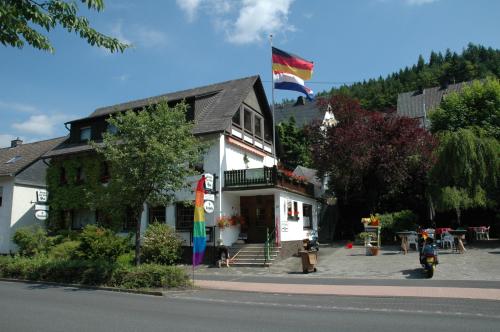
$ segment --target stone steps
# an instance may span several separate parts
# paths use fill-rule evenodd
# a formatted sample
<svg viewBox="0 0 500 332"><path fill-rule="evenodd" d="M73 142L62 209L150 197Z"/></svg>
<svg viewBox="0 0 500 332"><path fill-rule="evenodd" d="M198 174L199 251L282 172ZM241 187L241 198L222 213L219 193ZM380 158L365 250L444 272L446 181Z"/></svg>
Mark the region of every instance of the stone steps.
<svg viewBox="0 0 500 332"><path fill-rule="evenodd" d="M261 244L235 244L229 248L229 251L231 259L230 264L234 266L270 266L274 260L278 257L280 250L281 249L276 247L271 250L270 255L270 260L266 261L264 253L265 251L265 247L263 243Z"/></svg>

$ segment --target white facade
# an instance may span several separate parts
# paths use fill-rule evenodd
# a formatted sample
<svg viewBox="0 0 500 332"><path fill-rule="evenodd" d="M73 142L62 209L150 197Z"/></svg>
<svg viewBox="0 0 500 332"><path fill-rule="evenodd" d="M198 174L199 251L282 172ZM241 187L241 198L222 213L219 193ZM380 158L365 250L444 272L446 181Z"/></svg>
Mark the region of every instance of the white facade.
<svg viewBox="0 0 500 332"><path fill-rule="evenodd" d="M0 178L0 192L2 196L2 204L0 207L0 254L6 254L17 251L17 246L12 242L12 238L17 228L35 225L44 226L44 222L40 221L35 218L35 211L34 207L36 199L36 194L38 190L43 189L42 187L31 186L16 184L13 177Z"/></svg>
<svg viewBox="0 0 500 332"><path fill-rule="evenodd" d="M276 234L280 241L298 241L308 237L312 229L317 229L319 208L318 203L314 198L290 192L280 188L247 189L235 191L224 191L224 172L234 170L256 169L266 167L272 167L275 163L273 158L268 154L236 144L227 134L220 134L212 139L212 143L204 159L204 172L217 175L216 184L215 208L213 213L205 213L206 227L216 226L217 217L239 215L243 212L240 205L240 197L245 196L254 196L273 197ZM241 231L239 225L221 228L215 227L214 241L221 239L225 245L230 245L237 241ZM190 179L192 189L179 192L176 196L176 201L194 201L194 190L199 177ZM176 225L176 207L173 203L166 208L166 222L174 228ZM312 207L312 219L308 225L304 224L303 208L305 203ZM293 205L299 212L297 218L289 218L287 208L288 203ZM189 233L180 232L185 244L189 245Z"/></svg>

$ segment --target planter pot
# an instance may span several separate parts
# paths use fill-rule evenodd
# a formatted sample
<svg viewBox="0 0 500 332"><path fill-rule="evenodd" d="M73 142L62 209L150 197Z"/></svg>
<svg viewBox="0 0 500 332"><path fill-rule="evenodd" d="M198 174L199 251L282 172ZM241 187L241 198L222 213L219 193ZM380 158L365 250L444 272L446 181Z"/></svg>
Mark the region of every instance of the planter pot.
<svg viewBox="0 0 500 332"><path fill-rule="evenodd" d="M370 256L377 256L379 253L379 247L367 247L366 250L366 254Z"/></svg>

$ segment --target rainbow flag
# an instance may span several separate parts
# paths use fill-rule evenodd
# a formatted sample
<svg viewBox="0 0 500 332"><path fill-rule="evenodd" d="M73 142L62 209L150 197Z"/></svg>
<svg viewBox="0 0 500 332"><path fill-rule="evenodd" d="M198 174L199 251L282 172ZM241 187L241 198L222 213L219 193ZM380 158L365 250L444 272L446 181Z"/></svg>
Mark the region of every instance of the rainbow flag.
<svg viewBox="0 0 500 332"><path fill-rule="evenodd" d="M203 260L205 250L206 246L206 234L205 223L204 206L203 208L204 200L204 196L205 192L204 190L205 176L203 176L198 182L196 190L195 203L194 217L193 232L193 266L199 265Z"/></svg>
<svg viewBox="0 0 500 332"><path fill-rule="evenodd" d="M288 53L274 47L272 47L272 66L273 72L280 72L292 74L299 77L303 80L311 80L314 64L313 62L305 60L298 56L290 53Z"/></svg>

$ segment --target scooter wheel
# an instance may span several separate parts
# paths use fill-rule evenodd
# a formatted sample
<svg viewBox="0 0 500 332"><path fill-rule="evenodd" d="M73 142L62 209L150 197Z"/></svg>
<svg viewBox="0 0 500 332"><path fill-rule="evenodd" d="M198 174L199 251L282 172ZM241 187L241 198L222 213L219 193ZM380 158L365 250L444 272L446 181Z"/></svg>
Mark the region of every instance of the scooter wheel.
<svg viewBox="0 0 500 332"><path fill-rule="evenodd" d="M429 279L433 277L434 271L434 267L431 267L431 268L427 270L427 278L429 278Z"/></svg>

